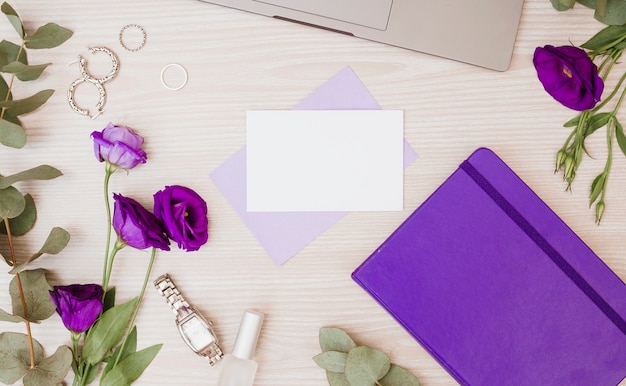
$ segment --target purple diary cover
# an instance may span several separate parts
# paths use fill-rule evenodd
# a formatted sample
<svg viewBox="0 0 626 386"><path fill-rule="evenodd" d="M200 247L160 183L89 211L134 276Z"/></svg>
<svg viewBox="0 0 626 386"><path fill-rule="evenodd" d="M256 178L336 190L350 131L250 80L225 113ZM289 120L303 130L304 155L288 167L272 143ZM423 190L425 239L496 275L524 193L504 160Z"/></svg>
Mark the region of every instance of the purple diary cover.
<svg viewBox="0 0 626 386"><path fill-rule="evenodd" d="M476 151L353 273L353 279L369 293L463 385L617 385L626 375L626 286L520 178L492 151L483 148Z"/></svg>

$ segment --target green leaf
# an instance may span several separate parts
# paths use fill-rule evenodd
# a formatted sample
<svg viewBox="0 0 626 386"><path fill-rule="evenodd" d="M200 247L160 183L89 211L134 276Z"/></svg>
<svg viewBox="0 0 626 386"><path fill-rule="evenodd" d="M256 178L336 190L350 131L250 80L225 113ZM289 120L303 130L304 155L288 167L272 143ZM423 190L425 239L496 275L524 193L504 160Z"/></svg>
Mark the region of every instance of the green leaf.
<svg viewBox="0 0 626 386"><path fill-rule="evenodd" d="M399 366L392 364L389 371L380 381L381 386L419 386L418 379L411 373L405 369Z"/></svg>
<svg viewBox="0 0 626 386"><path fill-rule="evenodd" d="M564 127L573 127L577 126L580 119L580 115L577 116L571 119L564 124Z"/></svg>
<svg viewBox="0 0 626 386"><path fill-rule="evenodd" d="M69 39L73 33L71 30L62 27L55 23L49 23L37 29L35 33L25 38L25 46L30 49L44 49L57 47Z"/></svg>
<svg viewBox="0 0 626 386"><path fill-rule="evenodd" d="M24 64L28 64L27 53L21 46L14 43L3 39L0 43L0 68L12 62L17 61ZM1 98L6 100L6 91L0 94Z"/></svg>
<svg viewBox="0 0 626 386"><path fill-rule="evenodd" d="M33 255L26 261L14 266L12 270L8 273L14 274L23 271L27 265L44 254L57 254L66 247L70 239L70 234L65 229L58 227L54 227L50 232L46 240L43 245L37 253Z"/></svg>
<svg viewBox="0 0 626 386"><path fill-rule="evenodd" d="M626 36L626 26L620 26L608 26L601 30L586 42L581 45L581 47L589 50L599 52L607 49L617 44L621 41L623 41Z"/></svg>
<svg viewBox="0 0 626 386"><path fill-rule="evenodd" d="M327 371L326 373L328 382L330 386L351 386L346 377L344 373L338 373Z"/></svg>
<svg viewBox="0 0 626 386"><path fill-rule="evenodd" d="M116 291L115 287L112 287L106 291L105 294L103 304L103 312L104 312L113 307L115 303L115 295Z"/></svg>
<svg viewBox="0 0 626 386"><path fill-rule="evenodd" d="M12 236L19 236L23 235L29 231L33 226L36 220L37 214L36 207L33 199L30 194L24 195L25 203L25 208L21 214L14 218L9 219L9 223L11 231ZM0 234L7 235L6 227L4 222L0 222Z"/></svg>
<svg viewBox="0 0 626 386"><path fill-rule="evenodd" d="M626 138L623 127L616 119L615 123L616 125L615 129L616 135L616 139L619 147L624 155L626 156Z"/></svg>
<svg viewBox="0 0 626 386"><path fill-rule="evenodd" d="M347 355L348 354L344 352L334 351L324 351L313 358L317 365L328 371L339 373L343 373L345 371L345 367Z"/></svg>
<svg viewBox="0 0 626 386"><path fill-rule="evenodd" d="M158 344L128 355L125 359L119 362L112 370L102 377L100 382L100 386L122 386L131 385L134 381L138 379L160 350L162 344Z"/></svg>
<svg viewBox="0 0 626 386"><path fill-rule="evenodd" d="M606 125L611 117L612 113L607 112L603 113L597 114L588 119L587 126L584 133L584 137L587 137L598 129Z"/></svg>
<svg viewBox="0 0 626 386"><path fill-rule="evenodd" d="M86 337L82 354L86 363L92 364L96 364L102 361L103 359L121 339L132 312L138 300L137 297L128 302L115 306L102 314L95 324L89 331Z"/></svg>
<svg viewBox="0 0 626 386"><path fill-rule="evenodd" d="M19 333L7 332L0 333L0 382L7 384L13 384L23 377L30 367L30 353L27 335ZM33 339L33 344L36 363L42 360L43 356L43 349L40 343Z"/></svg>
<svg viewBox="0 0 626 386"><path fill-rule="evenodd" d="M63 345L58 347L55 353L51 356L40 361L34 369L29 369L23 379L24 386L37 386L48 385L53 386L61 383L69 371L72 363L73 357L71 349L67 346Z"/></svg>
<svg viewBox="0 0 626 386"><path fill-rule="evenodd" d="M136 352L137 344L137 329L134 325L132 329L128 336L124 345L123 350L121 344L118 348L113 354L107 361L107 365L103 371L103 376L107 374L113 367L114 364L121 361L130 355ZM116 358L121 357L118 359Z"/></svg>
<svg viewBox="0 0 626 386"><path fill-rule="evenodd" d="M345 374L351 385L370 386L374 386L378 380L385 376L389 370L391 365L389 357L384 353L376 349L365 346L359 346L350 350L347 355L345 369Z"/></svg>
<svg viewBox="0 0 626 386"><path fill-rule="evenodd" d="M30 81L38 79L47 66L48 67L51 63L42 64L38 65L26 65L18 61L14 61L6 65L1 68L1 72L13 74L21 81Z"/></svg>
<svg viewBox="0 0 626 386"><path fill-rule="evenodd" d="M575 4L575 0L551 0L551 2L554 8L559 11L565 11L570 9L573 8L574 4Z"/></svg>
<svg viewBox="0 0 626 386"><path fill-rule="evenodd" d="M355 342L349 337L349 335L342 330L337 328L320 328L319 333L319 341L322 351L337 351L346 353L356 346Z"/></svg>
<svg viewBox="0 0 626 386"><path fill-rule="evenodd" d="M48 180L53 179L62 175L62 172L55 168L51 166L47 165L41 165L9 176L0 176L0 189L3 189L17 182L28 180Z"/></svg>
<svg viewBox="0 0 626 386"><path fill-rule="evenodd" d="M610 1L602 0L578 0L578 2L588 7L596 10L594 17L599 21L605 24L612 25L621 25L626 24L626 8L623 0L614 0ZM606 3L606 11L602 12L602 3Z"/></svg>
<svg viewBox="0 0 626 386"><path fill-rule="evenodd" d="M1 12L5 14L16 31L20 37L20 38L24 38L25 35L23 26L19 16L15 10L5 1L0 8Z"/></svg>
<svg viewBox="0 0 626 386"><path fill-rule="evenodd" d="M0 119L0 141L3 145L15 148L22 148L26 143L26 135L24 130L21 125L15 123L8 120L8 116L3 119Z"/></svg>
<svg viewBox="0 0 626 386"><path fill-rule="evenodd" d="M1 309L0 310L0 321L12 322L13 323L25 322L27 320L21 317L22 316L13 315Z"/></svg>
<svg viewBox="0 0 626 386"><path fill-rule="evenodd" d="M12 280L9 287L9 292L12 299L12 309L13 315L18 315L32 322L37 323L48 318L55 312L56 308L50 297L49 290L52 289L46 279L44 269L39 268L34 270L27 270L19 273L26 303L27 312L27 316L25 315L17 285L17 277Z"/></svg>
<svg viewBox="0 0 626 386"><path fill-rule="evenodd" d="M602 191L604 190L606 178L605 172L601 173L596 177L592 183L590 193L590 198L589 205L591 208L591 206L596 200Z"/></svg>
<svg viewBox="0 0 626 386"><path fill-rule="evenodd" d="M0 220L8 218L14 218L20 215L24 211L26 203L23 195L14 186L10 186L4 189L0 189Z"/></svg>
<svg viewBox="0 0 626 386"><path fill-rule="evenodd" d="M47 102L54 92L54 90L48 89L39 92L29 97L20 100L0 101L0 107L5 107L7 112L13 116L17 116L32 112L40 107Z"/></svg>
<svg viewBox="0 0 626 386"><path fill-rule="evenodd" d="M85 381L86 379L85 384L88 385L92 383L98 375L100 367L98 362L98 364L91 365L89 364L85 364L85 366L87 370L84 371L85 377L84 375Z"/></svg>

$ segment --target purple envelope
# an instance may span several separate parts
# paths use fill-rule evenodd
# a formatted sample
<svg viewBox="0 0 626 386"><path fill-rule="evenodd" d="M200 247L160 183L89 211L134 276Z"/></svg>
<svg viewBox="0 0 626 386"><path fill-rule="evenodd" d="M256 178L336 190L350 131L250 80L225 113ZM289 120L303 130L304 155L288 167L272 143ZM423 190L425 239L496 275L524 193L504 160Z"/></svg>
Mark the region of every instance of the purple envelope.
<svg viewBox="0 0 626 386"><path fill-rule="evenodd" d="M600 259L501 159L488 149L478 149L353 273L353 279L369 293L461 384L485 386L616 385L626 376L626 286Z"/></svg>
<svg viewBox="0 0 626 386"><path fill-rule="evenodd" d="M217 187L277 265L281 265L344 216L347 212L246 212L246 151L245 146L213 171L210 176ZM350 67L346 67L293 108L303 110L372 110L381 108ZM404 163L405 167L417 159L417 154L405 140L404 147Z"/></svg>

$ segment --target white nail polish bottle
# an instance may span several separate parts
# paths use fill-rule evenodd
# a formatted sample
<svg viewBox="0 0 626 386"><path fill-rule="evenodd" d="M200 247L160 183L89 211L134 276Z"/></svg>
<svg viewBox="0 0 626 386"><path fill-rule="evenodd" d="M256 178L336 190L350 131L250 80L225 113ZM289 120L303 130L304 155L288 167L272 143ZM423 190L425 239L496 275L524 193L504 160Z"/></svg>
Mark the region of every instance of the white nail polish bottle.
<svg viewBox="0 0 626 386"><path fill-rule="evenodd" d="M264 314L253 310L246 310L243 315L232 353L225 355L222 361L222 370L218 385L221 386L252 386L255 376L257 368L257 362L253 360L254 353L261 327L264 318Z"/></svg>

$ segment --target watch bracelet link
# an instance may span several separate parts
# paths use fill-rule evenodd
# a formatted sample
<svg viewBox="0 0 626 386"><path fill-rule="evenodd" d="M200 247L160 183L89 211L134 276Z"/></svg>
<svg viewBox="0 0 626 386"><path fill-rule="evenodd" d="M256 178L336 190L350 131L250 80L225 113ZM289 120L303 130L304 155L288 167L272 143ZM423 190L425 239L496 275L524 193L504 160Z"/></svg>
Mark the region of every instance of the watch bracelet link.
<svg viewBox="0 0 626 386"><path fill-rule="evenodd" d="M185 317L196 312L184 298L175 284L168 274L163 274L154 281L154 286L164 298L176 316L177 321L181 320ZM199 355L207 358L211 366L217 363L224 355L215 336L215 341L209 344L204 350L196 353Z"/></svg>

